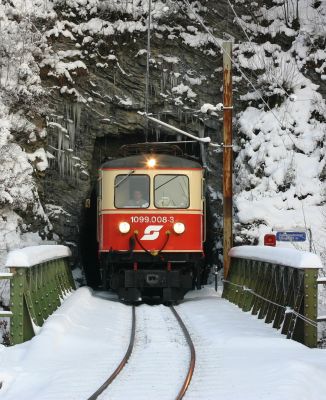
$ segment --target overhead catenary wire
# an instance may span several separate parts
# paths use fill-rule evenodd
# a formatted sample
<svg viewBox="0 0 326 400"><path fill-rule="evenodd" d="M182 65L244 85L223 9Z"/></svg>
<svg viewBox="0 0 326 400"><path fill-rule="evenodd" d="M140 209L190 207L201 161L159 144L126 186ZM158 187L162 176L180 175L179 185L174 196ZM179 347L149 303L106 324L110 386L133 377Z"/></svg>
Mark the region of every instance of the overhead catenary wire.
<svg viewBox="0 0 326 400"><path fill-rule="evenodd" d="M233 5L230 0L227 0L228 3L238 22L239 27L240 26L252 48L254 50L252 41L241 23L241 19L238 15ZM308 230L306 220L303 202L301 205L302 206L302 210L305 227L306 231ZM290 95L283 86L280 85L278 80L276 78L276 81L279 87L284 91L288 98ZM287 112L290 116L292 114L286 109L284 114L284 118L282 123L284 126L285 115ZM317 249L314 248L315 253ZM310 231L310 236L311 234L311 229ZM313 247L316 247L314 245L313 243ZM295 246L293 242L294 248ZM311 237L310 240L312 240Z"/></svg>
<svg viewBox="0 0 326 400"><path fill-rule="evenodd" d="M150 119L148 115L149 103L149 73L150 55L151 51L150 47L151 27L151 5L153 1L149 0L148 18L147 37L147 56L146 67L145 90L145 110L144 114L147 118L147 122L145 127L145 131L146 143L148 139L148 120ZM286 134L294 145L296 145L294 141L287 131L282 121L278 117L261 95L259 91L240 67L233 61L231 56L228 53L227 56L234 64L236 68L242 76L252 88L277 121L281 128ZM224 49L210 30L205 24L202 19L191 6L188 0L182 0L189 9L194 15L197 20L212 39L215 44L225 53ZM211 144L211 146L218 147L223 147L223 145ZM203 142L200 138L190 136L196 140ZM162 125L164 124L158 120L154 122L158 122ZM281 138L285 147L286 147L283 138Z"/></svg>
<svg viewBox="0 0 326 400"><path fill-rule="evenodd" d="M217 46L225 53L227 57L229 57L241 75L253 89L258 96L268 109L279 124L282 130L284 130L286 134L295 147L296 145L294 141L287 131L283 121L280 120L275 113L270 107L266 101L264 100L259 91L247 76L242 70L240 66L239 66L233 61L231 56L225 52L224 48L221 45L205 24L202 19L191 6L188 0L181 0L186 4L188 8L193 14L197 20L204 29L209 35ZM229 4L237 19L239 18L230 1L231 0L227 0ZM241 24L239 24L243 30L249 42L252 43L249 37L243 28ZM284 146L287 151L286 146L284 142L283 138L281 138ZM289 95L284 88L282 88L287 95ZM294 156L292 153L292 160ZM258 161L257 158L256 165ZM285 115L284 118L285 120Z"/></svg>
<svg viewBox="0 0 326 400"><path fill-rule="evenodd" d="M249 36L241 23L240 24L241 19L238 15L234 8L234 7L230 0L227 0L227 1L235 16L238 22L238 24L241 28L250 44L252 50L256 53L255 48L254 50L253 44ZM279 80L277 76L273 75L273 78L279 88L284 91L285 94L290 101L292 101L291 96L287 90L283 87ZM293 118L290 111L289 112L288 105L287 104L282 121L278 121L282 123L281 124L282 129L286 127L284 122L286 118L286 114L287 114L292 118ZM286 132L287 136L289 137L293 144L295 144L293 140L290 135ZM309 99L303 99L297 100L297 99L294 101L309 101ZM257 75L255 75L257 79L258 79ZM293 159L293 154L292 157Z"/></svg>
<svg viewBox="0 0 326 400"><path fill-rule="evenodd" d="M148 121L150 120L160 125L164 126L168 128L184 135L199 142L208 144L212 147L218 148L219 147L233 147L233 145L229 146L222 144L211 143L211 139L209 137L201 138L197 137L163 122L160 120L149 116L149 91L150 69L151 41L151 26L152 4L152 0L149 0L148 7L147 30L147 51L146 64L145 87L144 112L144 113L138 112L146 118L145 131L145 138L146 144L148 141L148 130L149 126Z"/></svg>
<svg viewBox="0 0 326 400"><path fill-rule="evenodd" d="M296 145L294 141L291 137L286 131L286 127L284 126L282 122L271 108L264 98L261 96L260 92L251 81L248 77L243 71L240 66L236 64L230 55L226 53L223 47L205 24L202 19L197 13L191 6L188 0L182 0L189 9L192 12L196 19L211 38L212 40L232 62L235 66L235 67L246 82L251 86L254 91L259 97L263 103L268 109L272 115L279 124L282 130L284 130L287 135L293 144Z"/></svg>
<svg viewBox="0 0 326 400"><path fill-rule="evenodd" d="M255 51L253 45L253 44L249 36L241 23L241 19L238 15L233 5L230 0L227 0L228 3L230 7L238 22L238 24L241 28L249 43L253 51ZM311 232L311 228L308 229L306 219L304 207L303 202L301 202L303 216L305 228L306 231L309 231L310 238L310 247L313 247L315 253L316 253L316 249L313 241ZM279 87L283 90L287 97L290 98L290 94L288 92L280 83L277 77L274 76L274 78ZM288 114L292 117L287 105L284 115L284 117L282 123L284 126L284 121L286 117L286 114ZM296 99L296 101L314 101L314 99ZM296 248L295 243L291 242L294 247ZM312 248L310 248L310 251L312 251ZM293 156L292 154L292 158L293 160Z"/></svg>
<svg viewBox="0 0 326 400"><path fill-rule="evenodd" d="M145 114L148 114L149 106L149 91L150 67L151 45L151 26L152 4L152 0L149 0L148 7L147 29L147 45L146 66L145 85L145 89L144 110ZM145 140L147 143L148 139L148 120L146 120L145 133Z"/></svg>
<svg viewBox="0 0 326 400"><path fill-rule="evenodd" d="M227 0L228 3L238 22L238 24L244 33L247 39L250 44L252 49L254 50L252 41L241 23L240 24L241 19L238 15L234 8L234 7L230 0ZM284 91L288 98L290 95L286 89L279 83L278 78L274 76L274 78L276 81L279 87L280 88Z"/></svg>
<svg viewBox="0 0 326 400"><path fill-rule="evenodd" d="M284 130L286 134L295 147L297 145L292 138L286 130L285 122L285 114L288 114L292 117L288 109L286 108L284 115L283 121L281 121L265 100L264 100L259 91L247 76L242 70L240 66L233 62L233 63L241 75L253 89L258 96L268 109L279 124L282 130ZM183 2L192 13L200 24L209 35L213 41L222 51L232 61L232 57L228 54L226 54L224 49L216 38L205 24L202 19L197 13L191 6L188 0L182 0ZM238 21L241 20L240 19L233 6L230 0L227 0L229 5ZM241 23L239 24L251 46L252 46L252 42L247 33L243 27ZM279 86L290 99L289 93L279 83ZM282 137L281 138L282 142L286 150L288 150ZM302 210L305 221L305 216L304 209L302 203ZM294 157L294 153L292 151L292 161ZM307 228L306 221L305 222L306 229ZM258 160L257 158L256 163L257 165ZM303 101L302 99L298 101ZM316 249L314 248L314 249L316 253Z"/></svg>
<svg viewBox="0 0 326 400"><path fill-rule="evenodd" d="M236 17L239 22L239 25L243 31L253 50L254 50L252 42L244 28L240 22L242 20L238 15L235 10L234 7L230 1L231 0L227 0L232 10ZM308 98L304 99L295 99L295 102L297 102L316 101L316 99L313 99ZM252 4L251 3L249 4L248 2L248 10L251 15L252 18L255 19L255 17L253 13L251 8ZM285 94L291 99L291 96L285 88L280 84L278 85L283 91L284 89ZM277 80L278 84L279 82L277 76L273 75L273 80ZM255 73L256 78L258 79L257 75ZM275 30L272 32L277 33ZM314 20L314 24L316 25L316 23ZM263 58L262 61L264 62ZM258 21L255 22L258 23Z"/></svg>
<svg viewBox="0 0 326 400"><path fill-rule="evenodd" d="M287 131L283 123L280 119L271 108L268 103L264 100L259 91L247 76L242 70L240 66L236 64L230 55L226 53L223 47L216 38L211 32L209 28L207 27L202 19L191 6L188 0L182 0L187 7L192 12L196 19L208 34L216 45L221 49L232 62L241 75L253 89L255 92L266 106L271 113L271 114L276 120L281 128L285 133L288 137L294 146L296 146L296 144ZM287 147L282 136L279 136L286 151L288 151ZM255 168L259 160L257 157ZM294 154L292 151L292 158L293 160Z"/></svg>

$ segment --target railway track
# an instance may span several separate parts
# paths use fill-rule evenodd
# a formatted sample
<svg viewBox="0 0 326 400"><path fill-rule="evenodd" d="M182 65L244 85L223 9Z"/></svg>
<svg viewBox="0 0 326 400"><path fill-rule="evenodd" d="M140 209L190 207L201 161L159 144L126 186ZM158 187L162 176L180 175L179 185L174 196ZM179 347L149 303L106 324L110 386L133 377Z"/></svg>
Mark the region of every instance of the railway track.
<svg viewBox="0 0 326 400"><path fill-rule="evenodd" d="M182 385L178 393L175 398L175 400L181 400L184 396L190 384L195 367L195 362L196 358L195 349L190 335L182 319L178 313L173 306L169 307L177 322L183 334L189 349L190 356L189 361L188 369ZM115 380L126 365L132 354L135 342L136 334L136 310L135 306L132 306L132 322L129 345L125 354L123 358L115 370L108 378L87 400L95 400L103 393L107 390L111 383Z"/></svg>
<svg viewBox="0 0 326 400"><path fill-rule="evenodd" d="M189 387L193 373L195 368L195 364L196 358L195 349L190 335L187 329L180 316L172 305L170 308L175 317L179 324L184 335L190 350L190 360L188 369L187 374L184 380L184 382L176 398L176 400L181 400L184 396L188 387Z"/></svg>
<svg viewBox="0 0 326 400"><path fill-rule="evenodd" d="M100 394L102 394L107 388L114 380L119 374L127 363L129 359L133 349L135 340L136 324L136 315L135 306L132 306L132 322L130 338L129 344L126 352L123 358L117 367L114 371L102 385L87 399L90 400L96 400Z"/></svg>

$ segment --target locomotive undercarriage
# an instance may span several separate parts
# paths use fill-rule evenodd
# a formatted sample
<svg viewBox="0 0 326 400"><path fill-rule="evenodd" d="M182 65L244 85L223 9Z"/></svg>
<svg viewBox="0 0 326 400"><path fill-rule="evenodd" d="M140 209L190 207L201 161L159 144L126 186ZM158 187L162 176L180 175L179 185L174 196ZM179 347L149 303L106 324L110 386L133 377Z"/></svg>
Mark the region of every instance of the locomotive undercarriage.
<svg viewBox="0 0 326 400"><path fill-rule="evenodd" d="M202 255L198 253L167 253L160 257L156 257L141 253L131 253L111 252L102 254L101 260L102 282L104 289L111 289L117 292L121 300L128 302L135 302L140 301L147 297L155 298L160 297L163 302L174 302L183 299L186 292L194 288L200 288L202 283L203 271L203 262Z"/></svg>

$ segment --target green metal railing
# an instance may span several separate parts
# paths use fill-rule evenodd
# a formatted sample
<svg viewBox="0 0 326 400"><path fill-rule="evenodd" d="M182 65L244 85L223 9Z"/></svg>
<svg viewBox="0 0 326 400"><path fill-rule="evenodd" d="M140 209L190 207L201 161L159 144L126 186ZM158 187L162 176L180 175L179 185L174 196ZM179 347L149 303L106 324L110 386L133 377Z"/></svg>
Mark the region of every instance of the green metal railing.
<svg viewBox="0 0 326 400"><path fill-rule="evenodd" d="M250 312L279 330L289 338L296 340L310 347L317 347L317 286L318 268L297 268L244 258L232 258L229 273L224 282L223 297L236 304L244 311Z"/></svg>
<svg viewBox="0 0 326 400"><path fill-rule="evenodd" d="M0 311L0 317L10 317L10 342L12 345L24 342L32 338L35 334L37 327L41 327L46 319L59 307L63 298L75 288L70 267L68 263L67 257L44 262L30 267L9 267L10 273L0 273L0 279L10 279L10 311Z"/></svg>

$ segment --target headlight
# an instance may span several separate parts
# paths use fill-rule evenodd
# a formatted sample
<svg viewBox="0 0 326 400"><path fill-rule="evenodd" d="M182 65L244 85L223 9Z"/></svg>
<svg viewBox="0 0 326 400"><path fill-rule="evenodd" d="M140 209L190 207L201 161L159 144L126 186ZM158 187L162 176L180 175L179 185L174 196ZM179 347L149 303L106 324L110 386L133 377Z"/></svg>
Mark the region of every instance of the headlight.
<svg viewBox="0 0 326 400"><path fill-rule="evenodd" d="M147 166L150 168L154 168L156 165L156 159L152 158L147 161Z"/></svg>
<svg viewBox="0 0 326 400"><path fill-rule="evenodd" d="M120 222L119 225L119 231L122 233L128 233L130 230L130 224L127 222Z"/></svg>
<svg viewBox="0 0 326 400"><path fill-rule="evenodd" d="M183 223L179 222L178 222L173 225L173 229L175 233L180 234L184 233L185 229L185 225Z"/></svg>

